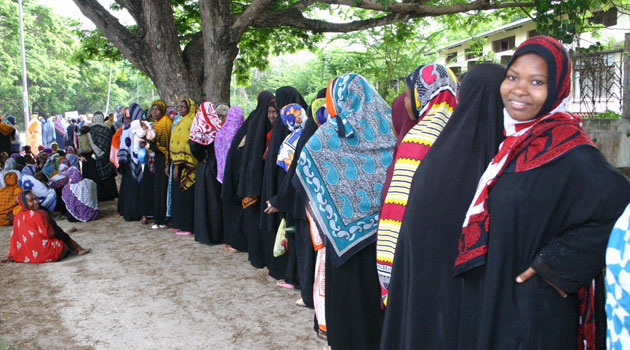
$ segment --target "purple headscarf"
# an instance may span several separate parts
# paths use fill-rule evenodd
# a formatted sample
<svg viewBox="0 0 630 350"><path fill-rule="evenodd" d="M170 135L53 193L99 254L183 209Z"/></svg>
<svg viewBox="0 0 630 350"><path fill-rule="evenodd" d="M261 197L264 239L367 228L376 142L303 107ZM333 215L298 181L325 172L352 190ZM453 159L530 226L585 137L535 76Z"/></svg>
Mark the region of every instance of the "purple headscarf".
<svg viewBox="0 0 630 350"><path fill-rule="evenodd" d="M233 138L245 121L244 116L244 112L242 108L238 106L232 106L229 110L224 125L217 133L214 143L216 160L217 160L217 180L222 183L224 174L226 158Z"/></svg>

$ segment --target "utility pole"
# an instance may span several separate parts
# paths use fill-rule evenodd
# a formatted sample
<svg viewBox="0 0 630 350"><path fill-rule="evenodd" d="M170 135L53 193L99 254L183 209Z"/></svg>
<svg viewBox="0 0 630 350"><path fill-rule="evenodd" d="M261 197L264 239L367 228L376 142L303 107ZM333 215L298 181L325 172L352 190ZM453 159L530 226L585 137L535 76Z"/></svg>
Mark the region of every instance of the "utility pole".
<svg viewBox="0 0 630 350"><path fill-rule="evenodd" d="M23 27L23 21L22 0L18 0L19 10L20 41L21 45L22 72L23 90L23 109L25 125L25 132L28 126L29 120L29 103L28 99L27 76L25 54L24 34Z"/></svg>
<svg viewBox="0 0 630 350"><path fill-rule="evenodd" d="M106 117L109 113L110 95L111 90L112 72L113 64L110 64L109 80L108 85L107 98L106 105L105 109L104 114Z"/></svg>

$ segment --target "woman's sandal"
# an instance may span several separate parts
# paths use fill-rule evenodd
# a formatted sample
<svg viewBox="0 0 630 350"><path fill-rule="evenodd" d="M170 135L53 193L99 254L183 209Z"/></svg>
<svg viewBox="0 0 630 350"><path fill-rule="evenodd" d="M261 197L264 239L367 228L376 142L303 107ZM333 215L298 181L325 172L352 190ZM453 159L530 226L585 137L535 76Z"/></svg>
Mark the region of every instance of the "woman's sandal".
<svg viewBox="0 0 630 350"><path fill-rule="evenodd" d="M301 297L300 299L299 299L295 302L296 306L303 307L308 307L305 303Z"/></svg>

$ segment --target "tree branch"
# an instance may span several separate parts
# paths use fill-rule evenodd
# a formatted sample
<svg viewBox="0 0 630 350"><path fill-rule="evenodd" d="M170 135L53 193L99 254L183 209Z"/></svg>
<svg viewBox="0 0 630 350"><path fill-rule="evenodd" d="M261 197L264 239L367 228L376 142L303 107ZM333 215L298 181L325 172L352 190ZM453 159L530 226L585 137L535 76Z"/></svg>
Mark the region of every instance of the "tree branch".
<svg viewBox="0 0 630 350"><path fill-rule="evenodd" d="M134 19L138 24L142 22L143 10L139 0L115 0L116 4L117 3L127 10Z"/></svg>
<svg viewBox="0 0 630 350"><path fill-rule="evenodd" d="M379 2L372 0L364 0L358 3L354 0L320 0L320 2L328 4L334 4L385 12L392 13L407 14L413 17L431 17L449 14L480 10L488 10L505 8L524 7L535 7L534 1L528 2L500 3L492 3L487 0L477 0L470 3L465 3L443 6L438 6L424 5L425 2L399 3L396 2L385 5Z"/></svg>
<svg viewBox="0 0 630 350"><path fill-rule="evenodd" d="M344 33L366 29L386 25L400 21L404 21L412 18L411 16L400 14L390 14L382 17L356 21L345 23L334 23L318 20L305 18L301 12L295 9L290 9L284 11L267 13L254 21L253 25L260 27L270 27L287 26L319 33L324 32L333 32Z"/></svg>
<svg viewBox="0 0 630 350"><path fill-rule="evenodd" d="M239 38L245 31L250 24L263 12L265 7L269 5L273 0L254 0L247 8L244 12L239 15L238 16L232 25L230 31L233 35L235 35Z"/></svg>
<svg viewBox="0 0 630 350"><path fill-rule="evenodd" d="M96 0L73 0L85 16L92 21L95 25L120 51L125 57L144 73L148 75L149 73L145 66L143 61L139 54L145 52L142 42L136 36L131 33L106 9Z"/></svg>

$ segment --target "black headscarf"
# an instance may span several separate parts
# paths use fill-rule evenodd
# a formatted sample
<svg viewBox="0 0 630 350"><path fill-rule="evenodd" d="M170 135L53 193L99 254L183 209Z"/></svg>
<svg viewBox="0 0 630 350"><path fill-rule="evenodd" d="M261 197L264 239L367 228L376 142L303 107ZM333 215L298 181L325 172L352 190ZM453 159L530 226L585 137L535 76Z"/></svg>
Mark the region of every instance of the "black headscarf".
<svg viewBox="0 0 630 350"><path fill-rule="evenodd" d="M307 110L308 106L304 99L298 91L298 90L293 87L289 86L285 86L277 89L276 92L276 103L279 111L285 106L292 103L296 103L301 105L304 110Z"/></svg>
<svg viewBox="0 0 630 350"><path fill-rule="evenodd" d="M266 148L266 136L271 128L271 124L267 117L267 112L270 105L275 106L275 96L269 91L263 91L257 96L258 103L256 109L250 113L245 124L240 128L246 130L245 135L246 139L239 168L239 180L237 193L240 198L249 197L260 196L262 192L262 186L264 167L263 155Z"/></svg>
<svg viewBox="0 0 630 350"><path fill-rule="evenodd" d="M453 278L453 262L457 253L457 247L465 214L474 195L479 180L503 139L503 107L499 89L505 73L505 67L494 64L481 64L472 68L465 76L461 86L459 103L444 129L420 165L413 178L407 207L400 230L389 288L390 290L383 335L383 345L404 337L399 325L402 319L410 324L426 323L426 319L432 319L440 315L444 316L440 322L430 327L435 333L457 330L460 281ZM440 286L440 301L430 300L432 295L427 289L427 285ZM409 313L420 303L426 306L419 312ZM447 314L442 310L454 310ZM418 300L410 304L409 300Z"/></svg>
<svg viewBox="0 0 630 350"><path fill-rule="evenodd" d="M281 195L283 203L279 204L284 209L281 211L286 211L292 201L293 195L293 190L288 193L280 193L281 185L287 175L276 163L279 149L286 137L290 132L286 125L278 118L274 125L268 148L267 157L265 167L261 210L266 208L266 201L277 195ZM301 105L306 110L308 106L303 98L295 88L289 86L285 86L276 90L276 97L277 105L280 109L286 105L296 103ZM279 218L277 214L261 214L261 229L275 232L279 223ZM291 190L290 186L284 188Z"/></svg>

